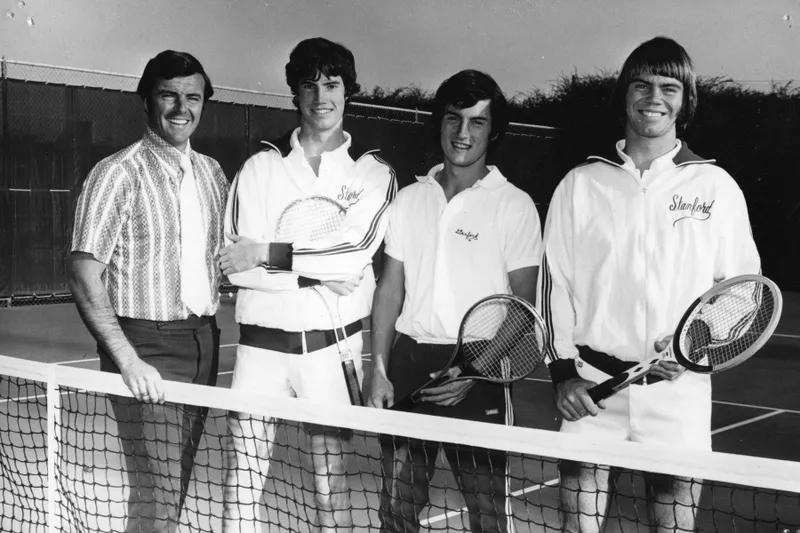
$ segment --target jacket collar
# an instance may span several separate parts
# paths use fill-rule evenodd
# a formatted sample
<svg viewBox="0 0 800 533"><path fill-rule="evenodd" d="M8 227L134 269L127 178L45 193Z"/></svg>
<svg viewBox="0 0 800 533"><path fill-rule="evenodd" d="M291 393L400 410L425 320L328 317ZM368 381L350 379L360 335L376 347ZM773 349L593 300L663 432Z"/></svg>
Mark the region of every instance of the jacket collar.
<svg viewBox="0 0 800 533"><path fill-rule="evenodd" d="M302 154L302 148L299 143L297 136L299 132L299 128L289 131L280 138L273 142L265 141L260 141L264 150L275 150L284 158L288 157L293 150L298 149ZM342 145L329 153L334 155L334 157L338 157L345 152L354 163L362 157L371 153L379 152L378 149L367 150L352 140L352 136L348 133L344 132L346 140Z"/></svg>
<svg viewBox="0 0 800 533"><path fill-rule="evenodd" d="M686 142L681 141L681 147L675 155L672 160L675 166L679 166L691 164L706 163L716 163L715 159L705 159L697 155L690 150ZM616 148L616 145L612 145L609 150L600 151L595 155L590 155L583 164L588 164L596 161L600 161L622 168L625 162L620 156Z"/></svg>

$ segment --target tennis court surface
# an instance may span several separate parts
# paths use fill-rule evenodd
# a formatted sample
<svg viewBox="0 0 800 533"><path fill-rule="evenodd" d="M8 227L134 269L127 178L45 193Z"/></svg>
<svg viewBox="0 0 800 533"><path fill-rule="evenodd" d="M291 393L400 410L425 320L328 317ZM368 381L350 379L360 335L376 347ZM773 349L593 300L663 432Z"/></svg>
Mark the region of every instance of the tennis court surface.
<svg viewBox="0 0 800 533"><path fill-rule="evenodd" d="M642 471L704 479L698 515L699 532L800 532L800 395L794 381L800 373L800 295L785 294L784 313L776 335L760 353L742 366L714 377L714 453L694 453L622 443L586 442L555 433L558 425L549 379L541 372L514 387L517 427L501 427L353 407L338 407L235 393L228 389L238 334L233 318L233 299L225 297L219 320L223 330L219 387L212 389L173 384L167 398L174 403L209 406L209 413L179 531L221 531L223 455L230 446L225 419L227 409L279 417L276 447L259 514L262 531L315 531L319 520L314 502L311 460L302 422L323 423L353 430L352 445L346 449L353 522L357 532L380 529L378 507L382 481L378 435L390 436L397 447L413 437L460 447L482 447L508 451L511 517L517 532L561 531L557 508L559 458L618 466L623 472L612 500L606 532L649 532ZM95 347L71 303L43 306L0 309L0 383L0 531L121 531L124 527L127 493L122 456L106 393L126 393L120 378L98 373ZM457 484L440 454L431 490L431 503L423 513L423 531L464 531L469 520Z"/></svg>

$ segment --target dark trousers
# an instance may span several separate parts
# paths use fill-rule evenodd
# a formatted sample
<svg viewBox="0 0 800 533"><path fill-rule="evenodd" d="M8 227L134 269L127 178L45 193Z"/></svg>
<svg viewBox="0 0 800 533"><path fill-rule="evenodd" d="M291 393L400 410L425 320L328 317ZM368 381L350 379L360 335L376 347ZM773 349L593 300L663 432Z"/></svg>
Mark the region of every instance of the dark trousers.
<svg viewBox="0 0 800 533"><path fill-rule="evenodd" d="M418 532L420 528L419 515L429 502L430 483L435 473L435 463L441 443L383 435L381 439L383 480L379 515L382 531L402 533ZM443 450L467 506L469 527L472 532L498 532L506 530L508 518L505 513L507 456L503 451L445 443ZM426 383L431 372L437 372L447 364L454 348L450 345L419 344L409 337L401 335L393 348L389 363L388 376L394 387L397 401ZM461 402L451 407L443 407L428 403L402 402L401 410L446 417L497 423L504 423L507 410L504 386L477 380L475 385Z"/></svg>
<svg viewBox="0 0 800 533"><path fill-rule="evenodd" d="M207 409L188 405L142 403L132 398L113 395L109 396L117 424L124 457L129 489L127 521L125 531L132 533L176 532L188 489L196 452L203 430ZM216 385L219 354L219 331L214 317L192 317L184 321L158 322L120 317L120 325L141 359L156 368L165 380L210 385ZM119 373L118 367L102 348L98 348L102 371Z"/></svg>

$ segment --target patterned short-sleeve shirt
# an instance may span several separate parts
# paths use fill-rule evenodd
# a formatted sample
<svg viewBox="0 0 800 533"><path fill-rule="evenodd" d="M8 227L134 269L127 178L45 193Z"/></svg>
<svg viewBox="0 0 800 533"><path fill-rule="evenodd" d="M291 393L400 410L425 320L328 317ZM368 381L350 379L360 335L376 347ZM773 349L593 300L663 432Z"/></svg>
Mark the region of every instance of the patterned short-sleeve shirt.
<svg viewBox="0 0 800 533"><path fill-rule="evenodd" d="M180 166L181 152L169 144L148 128L142 140L107 158L95 166L84 184L77 205L71 250L88 253L107 266L104 280L112 304L118 316L158 321L186 319L190 313L180 297L180 252L181 248L179 192L182 173ZM213 159L193 151L189 148L201 206L207 226L206 260L212 298L203 315L215 314L219 306L218 286L222 277L215 261L222 242L222 221L229 185L220 165Z"/></svg>

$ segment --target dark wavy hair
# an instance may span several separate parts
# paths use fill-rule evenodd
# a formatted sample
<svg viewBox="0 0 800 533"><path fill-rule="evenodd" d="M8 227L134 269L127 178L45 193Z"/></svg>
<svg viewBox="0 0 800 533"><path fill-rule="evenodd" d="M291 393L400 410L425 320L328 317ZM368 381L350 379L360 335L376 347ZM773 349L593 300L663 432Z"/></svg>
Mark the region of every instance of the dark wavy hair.
<svg viewBox="0 0 800 533"><path fill-rule="evenodd" d="M305 80L317 81L323 73L326 77L341 76L344 86L346 100L360 91L360 86L357 82L357 76L354 57L351 51L342 45L321 37L316 37L301 41L290 53L289 62L285 65L286 80L294 97L293 102L297 105L297 92L300 83Z"/></svg>
<svg viewBox="0 0 800 533"><path fill-rule="evenodd" d="M461 109L468 108L483 100L490 100L491 126L489 150L493 151L503 139L508 129L509 117L508 103L506 98L496 81L489 75L480 71L468 69L460 71L443 82L438 88L434 98L432 133L438 146L441 133L441 124L448 105Z"/></svg>
<svg viewBox="0 0 800 533"><path fill-rule="evenodd" d="M648 74L673 78L679 80L683 86L683 101L676 122L678 127L685 128L693 118L697 107L697 99L696 77L692 60L684 48L674 40L663 36L659 36L643 43L636 48L625 61L616 82L612 95L610 104L612 113L624 123L626 114L626 97L629 85L636 76L643 74Z"/></svg>
<svg viewBox="0 0 800 533"><path fill-rule="evenodd" d="M148 61L136 90L137 94L146 102L150 97L158 79L171 79L177 77L185 77L200 73L204 80L204 102L208 101L213 95L214 91L212 84L202 65L195 57L188 53L165 50Z"/></svg>

